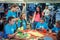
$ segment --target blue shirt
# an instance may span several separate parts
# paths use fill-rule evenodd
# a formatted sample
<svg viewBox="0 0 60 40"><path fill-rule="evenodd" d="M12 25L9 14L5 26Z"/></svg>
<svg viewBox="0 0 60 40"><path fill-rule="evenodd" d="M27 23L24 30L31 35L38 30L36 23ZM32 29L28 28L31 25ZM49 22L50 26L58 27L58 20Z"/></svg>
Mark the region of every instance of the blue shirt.
<svg viewBox="0 0 60 40"><path fill-rule="evenodd" d="M16 28L16 24L10 25L11 24L6 24L4 28L5 33L8 34L13 34L17 27Z"/></svg>
<svg viewBox="0 0 60 40"><path fill-rule="evenodd" d="M22 25L25 31L27 25L26 24L26 20L22 20Z"/></svg>
<svg viewBox="0 0 60 40"><path fill-rule="evenodd" d="M21 22L18 21L18 25L17 23L18 29L21 25Z"/></svg>
<svg viewBox="0 0 60 40"><path fill-rule="evenodd" d="M17 17L17 13L10 10L9 10L6 16L7 20L9 17L13 17L16 18Z"/></svg>
<svg viewBox="0 0 60 40"><path fill-rule="evenodd" d="M41 28L48 29L48 25L44 22L45 23L39 23L41 22L37 23L36 27L37 29Z"/></svg>
<svg viewBox="0 0 60 40"><path fill-rule="evenodd" d="M52 30L53 32L58 33L60 30L60 28L56 27L55 26Z"/></svg>

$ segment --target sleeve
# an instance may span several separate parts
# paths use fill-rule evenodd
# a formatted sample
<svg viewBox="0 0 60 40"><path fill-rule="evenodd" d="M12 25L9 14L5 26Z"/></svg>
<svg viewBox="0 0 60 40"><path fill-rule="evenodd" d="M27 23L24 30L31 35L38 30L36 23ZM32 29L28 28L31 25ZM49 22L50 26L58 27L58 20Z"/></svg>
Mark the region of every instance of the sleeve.
<svg viewBox="0 0 60 40"><path fill-rule="evenodd" d="M52 32L55 32L55 28L56 27L52 28Z"/></svg>
<svg viewBox="0 0 60 40"><path fill-rule="evenodd" d="M7 20L8 18L9 17L11 16L11 12L9 10L6 16Z"/></svg>
<svg viewBox="0 0 60 40"><path fill-rule="evenodd" d="M40 24L38 23L37 22L36 29L40 28Z"/></svg>
<svg viewBox="0 0 60 40"><path fill-rule="evenodd" d="M10 34L10 32L8 26L4 26L6 27L4 29L6 34Z"/></svg>
<svg viewBox="0 0 60 40"><path fill-rule="evenodd" d="M52 30L52 32L57 33L58 31L56 27L55 26Z"/></svg>
<svg viewBox="0 0 60 40"><path fill-rule="evenodd" d="M45 12L45 9L42 11Z"/></svg>
<svg viewBox="0 0 60 40"><path fill-rule="evenodd" d="M17 24L15 23L13 27L14 27L14 30L18 29L17 28Z"/></svg>
<svg viewBox="0 0 60 40"><path fill-rule="evenodd" d="M45 29L48 30L49 29L47 24L45 22Z"/></svg>
<svg viewBox="0 0 60 40"><path fill-rule="evenodd" d="M22 23L20 22L19 21L17 25L19 29L20 25L21 26L20 24Z"/></svg>

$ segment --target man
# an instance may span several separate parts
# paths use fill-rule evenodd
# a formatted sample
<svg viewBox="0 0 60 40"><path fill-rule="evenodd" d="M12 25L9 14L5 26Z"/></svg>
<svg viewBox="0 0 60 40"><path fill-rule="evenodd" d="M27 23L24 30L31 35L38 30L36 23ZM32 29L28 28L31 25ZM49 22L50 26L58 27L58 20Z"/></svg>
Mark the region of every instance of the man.
<svg viewBox="0 0 60 40"><path fill-rule="evenodd" d="M15 4L13 4L13 6L12 4L10 8L12 9L8 10L8 12L6 16L7 20L9 17L15 17L16 19L17 15L17 12L16 12L18 8L19 7Z"/></svg>
<svg viewBox="0 0 60 40"><path fill-rule="evenodd" d="M6 34L8 38L14 38L17 33L15 32L17 27L16 26L14 17L9 17L8 19L8 23L6 24L4 28L5 34Z"/></svg>

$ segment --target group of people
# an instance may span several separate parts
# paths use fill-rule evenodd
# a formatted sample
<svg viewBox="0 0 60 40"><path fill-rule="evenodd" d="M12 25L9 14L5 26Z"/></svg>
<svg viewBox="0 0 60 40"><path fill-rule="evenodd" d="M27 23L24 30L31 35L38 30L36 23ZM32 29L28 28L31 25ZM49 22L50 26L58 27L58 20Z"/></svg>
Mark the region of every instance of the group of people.
<svg viewBox="0 0 60 40"><path fill-rule="evenodd" d="M17 16L17 12L16 14L18 7L16 4L13 4L10 8L12 9L8 10L7 14L6 15L6 22L3 29L4 32L0 32L0 36L5 38L18 38L14 35L18 34L16 32L18 28L23 26L24 30L26 30L26 25L27 25L26 21L26 17L25 13L22 13L18 19ZM1 37L0 39L2 40ZM1 27L3 27L2 25ZM4 36L2 36L2 35L3 35ZM18 39L16 39L16 40L17 40Z"/></svg>
<svg viewBox="0 0 60 40"><path fill-rule="evenodd" d="M23 30L26 30L28 26L27 25L26 13L22 12L19 18L17 16L17 12L16 12L19 7L15 4L13 4L13 6L12 4L10 8L12 9L8 10L6 17L7 23L4 27L4 37L7 38L17 38L16 35L17 34L16 30L21 27L23 27ZM31 29L35 30L36 29L40 29L41 28L46 30L46 32L49 28L48 25L50 17L50 12L48 8L48 6L46 6L44 10L41 12L41 9L39 5L38 7L37 5L36 10L33 15L30 25L31 25ZM56 23L56 27L54 24L54 27L51 29L53 33L54 32L57 34L60 30L60 21L57 21ZM2 32L1 33L2 35Z"/></svg>

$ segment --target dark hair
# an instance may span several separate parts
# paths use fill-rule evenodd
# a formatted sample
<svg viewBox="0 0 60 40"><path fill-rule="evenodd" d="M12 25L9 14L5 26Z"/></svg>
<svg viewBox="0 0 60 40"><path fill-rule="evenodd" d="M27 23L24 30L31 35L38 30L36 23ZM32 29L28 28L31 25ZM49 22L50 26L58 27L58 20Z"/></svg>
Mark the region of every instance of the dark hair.
<svg viewBox="0 0 60 40"><path fill-rule="evenodd" d="M60 28L60 21L55 22L59 25Z"/></svg>
<svg viewBox="0 0 60 40"><path fill-rule="evenodd" d="M22 6L25 6L25 3L22 3Z"/></svg>
<svg viewBox="0 0 60 40"><path fill-rule="evenodd" d="M13 19L14 19L14 17L9 17L8 20L8 24L9 22L10 21Z"/></svg>
<svg viewBox="0 0 60 40"><path fill-rule="evenodd" d="M41 18L42 15L41 12L41 7L40 6L35 7L37 8L38 7L40 9L39 13ZM36 11L36 15L38 13L37 9Z"/></svg>
<svg viewBox="0 0 60 40"><path fill-rule="evenodd" d="M57 35L57 40L60 40L60 30Z"/></svg>
<svg viewBox="0 0 60 40"><path fill-rule="evenodd" d="M13 8L14 6L14 8L18 6L17 4L13 4L13 6L12 4L10 8Z"/></svg>

